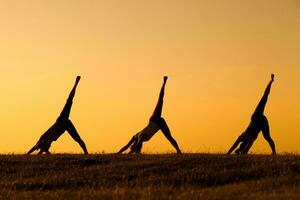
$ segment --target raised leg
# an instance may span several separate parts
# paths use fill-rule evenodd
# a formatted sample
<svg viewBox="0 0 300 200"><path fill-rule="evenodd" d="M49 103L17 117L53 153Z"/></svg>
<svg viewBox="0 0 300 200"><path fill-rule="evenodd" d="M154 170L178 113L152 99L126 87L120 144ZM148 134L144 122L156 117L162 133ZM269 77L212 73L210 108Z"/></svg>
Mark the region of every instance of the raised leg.
<svg viewBox="0 0 300 200"><path fill-rule="evenodd" d="M166 122L163 118L161 118L160 122L159 126L160 124L161 131L162 131L164 135L176 150L177 152L178 153L179 153L180 155L181 151L176 141L172 136L169 128Z"/></svg>
<svg viewBox="0 0 300 200"><path fill-rule="evenodd" d="M161 117L163 104L164 93L166 82L168 78L167 76L164 76L164 79L162 87L160 91L159 98L157 104L153 113L151 117L152 118L157 119Z"/></svg>
<svg viewBox="0 0 300 200"><path fill-rule="evenodd" d="M71 109L73 103L73 99L75 95L76 89L81 77L79 76L77 76L75 83L71 91L64 107L59 117L61 119L68 119L70 115Z"/></svg>
<svg viewBox="0 0 300 200"><path fill-rule="evenodd" d="M85 154L89 154L88 153L86 146L84 142L80 137L75 127L71 121L69 119L67 122L66 129L73 139L78 143L79 143L79 144L83 150Z"/></svg>
<svg viewBox="0 0 300 200"><path fill-rule="evenodd" d="M266 88L263 96L256 108L253 115L263 115L264 111L268 98L268 97L270 93L271 87L274 80L274 74L272 74L271 77L271 79Z"/></svg>

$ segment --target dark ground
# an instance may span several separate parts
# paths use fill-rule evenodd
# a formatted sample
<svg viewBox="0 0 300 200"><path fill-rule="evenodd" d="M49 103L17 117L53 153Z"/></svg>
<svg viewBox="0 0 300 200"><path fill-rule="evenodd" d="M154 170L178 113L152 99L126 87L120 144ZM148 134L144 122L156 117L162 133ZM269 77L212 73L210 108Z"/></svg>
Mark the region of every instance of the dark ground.
<svg viewBox="0 0 300 200"><path fill-rule="evenodd" d="M181 155L165 154L163 155L88 155L53 155L35 156L13 155L0 155L0 199L103 199L212 199L300 199L300 155L281 155L273 157L264 155L232 156L213 154L187 154Z"/></svg>

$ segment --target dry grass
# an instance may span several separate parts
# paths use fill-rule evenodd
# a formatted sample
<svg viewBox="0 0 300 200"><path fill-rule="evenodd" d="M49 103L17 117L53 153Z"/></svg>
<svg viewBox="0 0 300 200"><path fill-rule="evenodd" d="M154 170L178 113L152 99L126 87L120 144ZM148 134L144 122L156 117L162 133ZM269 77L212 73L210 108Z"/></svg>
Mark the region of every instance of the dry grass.
<svg viewBox="0 0 300 200"><path fill-rule="evenodd" d="M123 155L66 155L34 156L0 155L0 199L6 199L123 199L231 199L300 199L300 156L296 155L266 156L261 155L241 156L232 156L201 154L188 154L184 155L137 155L133 156Z"/></svg>

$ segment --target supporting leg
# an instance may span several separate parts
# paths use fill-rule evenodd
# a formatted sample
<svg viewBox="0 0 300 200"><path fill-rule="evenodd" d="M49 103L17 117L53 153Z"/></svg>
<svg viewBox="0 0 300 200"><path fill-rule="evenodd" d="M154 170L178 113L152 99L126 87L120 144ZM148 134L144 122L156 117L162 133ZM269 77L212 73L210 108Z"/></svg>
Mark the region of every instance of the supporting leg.
<svg viewBox="0 0 300 200"><path fill-rule="evenodd" d="M263 134L263 136L265 139L269 144L272 150L272 154L275 155L276 153L275 144L270 135L270 132L268 120L266 118L265 123L262 130Z"/></svg>
<svg viewBox="0 0 300 200"><path fill-rule="evenodd" d="M163 118L161 118L160 123L161 131L162 131L164 135L176 150L177 152L177 153L181 154L181 151L176 141L172 136L169 128L166 122Z"/></svg>
<svg viewBox="0 0 300 200"><path fill-rule="evenodd" d="M88 153L86 146L84 142L80 137L75 127L71 121L69 120L68 119L66 129L73 139L78 143L79 143L79 144L83 150L85 154L89 154Z"/></svg>

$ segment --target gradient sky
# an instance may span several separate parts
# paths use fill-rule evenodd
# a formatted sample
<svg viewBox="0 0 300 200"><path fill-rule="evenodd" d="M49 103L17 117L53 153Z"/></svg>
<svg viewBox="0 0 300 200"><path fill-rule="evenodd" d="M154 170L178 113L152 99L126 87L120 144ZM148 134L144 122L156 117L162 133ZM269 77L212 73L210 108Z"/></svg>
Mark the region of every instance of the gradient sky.
<svg viewBox="0 0 300 200"><path fill-rule="evenodd" d="M40 136L55 121L63 106L77 74L82 76L74 101L71 117L81 136L85 141L90 152L116 152L136 133L146 125L156 103L163 75L168 75L169 79L166 90L163 114L171 129L173 135L184 152L225 152L248 124L252 113L269 81L271 72L276 74L275 80L265 112L270 122L271 134L277 146L278 152L300 152L300 104L300 1L296 0L131 0L92 0L0 0L0 66L1 70L0 89L1 94L0 107L1 130L0 139L0 153L23 153L33 146ZM160 131L144 147L143 151L152 153L175 152ZM80 147L66 132L60 139L53 143L50 151L81 153ZM260 134L251 152L270 153L271 149Z"/></svg>

